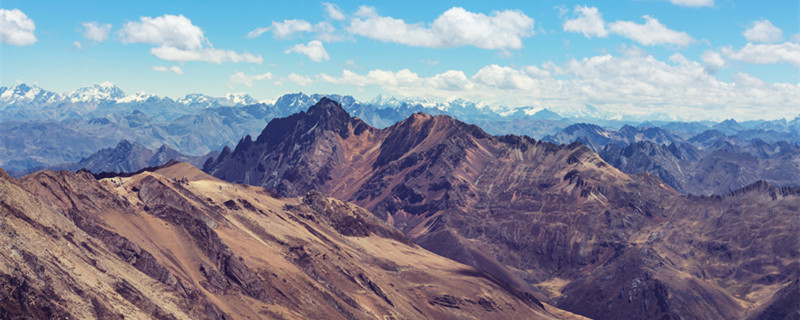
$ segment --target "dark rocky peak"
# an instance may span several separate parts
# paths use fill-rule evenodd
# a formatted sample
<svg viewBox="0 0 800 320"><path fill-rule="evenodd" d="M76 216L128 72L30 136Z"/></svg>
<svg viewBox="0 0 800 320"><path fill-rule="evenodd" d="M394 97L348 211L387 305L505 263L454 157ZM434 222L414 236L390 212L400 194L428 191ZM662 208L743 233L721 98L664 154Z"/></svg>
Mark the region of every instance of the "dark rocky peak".
<svg viewBox="0 0 800 320"><path fill-rule="evenodd" d="M315 104L308 109L307 114L314 117L324 117L328 118L333 117L340 117L344 116L349 118L349 114L342 108L340 103L326 97L323 97Z"/></svg>
<svg viewBox="0 0 800 320"><path fill-rule="evenodd" d="M253 141L250 135L247 135L238 142L236 148L235 146L234 152L241 152L248 149L249 147L253 145Z"/></svg>
<svg viewBox="0 0 800 320"><path fill-rule="evenodd" d="M124 139L120 141L119 141L117 145L114 148L115 151L122 152L129 152L135 148L141 147L141 145L137 143L129 141L130 140Z"/></svg>
<svg viewBox="0 0 800 320"><path fill-rule="evenodd" d="M432 116L422 112L418 112L391 127L387 128L389 134L382 145L381 152L373 166L377 168L400 158L418 145L429 139L437 139L431 144L450 143L456 144L461 148L472 145L471 138L482 139L491 137L477 126L464 123L449 116L443 115Z"/></svg>
<svg viewBox="0 0 800 320"><path fill-rule="evenodd" d="M308 135L315 136L319 133L325 131L331 131L337 133L343 138L347 138L350 133L350 127L357 128L356 133L358 134L369 127L359 119L351 118L349 114L341 107L341 104L324 96L314 105L309 108L307 112L300 112L285 118L276 118L271 120L256 140L257 144L275 145L287 140L293 140L302 139Z"/></svg>
<svg viewBox="0 0 800 320"><path fill-rule="evenodd" d="M206 172L210 172L214 168L216 167L229 157L232 152L229 146L225 145L222 150L216 158L210 157L206 160L201 169Z"/></svg>

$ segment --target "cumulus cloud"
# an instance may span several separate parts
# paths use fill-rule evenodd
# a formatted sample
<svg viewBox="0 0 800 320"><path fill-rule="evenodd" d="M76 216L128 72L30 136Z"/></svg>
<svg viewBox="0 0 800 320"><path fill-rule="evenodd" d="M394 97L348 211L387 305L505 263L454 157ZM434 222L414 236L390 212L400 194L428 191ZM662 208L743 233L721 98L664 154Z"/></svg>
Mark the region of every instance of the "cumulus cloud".
<svg viewBox="0 0 800 320"><path fill-rule="evenodd" d="M605 27L605 22L602 17L602 15L596 7L576 6L574 12L578 14L578 17L564 22L563 27L564 31L578 33L582 33L585 37L590 38L594 36L599 37L605 37L609 34Z"/></svg>
<svg viewBox="0 0 800 320"><path fill-rule="evenodd" d="M307 44L297 44L290 48L284 51L285 54L294 53L302 54L308 56L309 59L316 62L320 62L329 60L329 56L324 47L321 41L316 40L312 40Z"/></svg>
<svg viewBox="0 0 800 320"><path fill-rule="evenodd" d="M313 25L307 21L299 19L292 19L281 22L272 22L271 26L267 27L259 27L249 32L247 36L249 38L256 38L267 32L272 32L274 38L279 39L289 39L303 33L315 33L318 40L329 42L339 41L344 40L342 36L337 34L334 26L328 22L323 21Z"/></svg>
<svg viewBox="0 0 800 320"><path fill-rule="evenodd" d="M702 60L706 66L707 70L713 73L725 66L725 61L719 53L707 49L701 57Z"/></svg>
<svg viewBox="0 0 800 320"><path fill-rule="evenodd" d="M246 52L240 53L230 50L216 49L209 42L200 28L192 24L191 20L181 15L177 16L169 14L155 18L147 17L141 17L139 22L127 22L118 33L121 42L126 44L133 43L145 43L159 45L149 51L160 59L171 61L201 61L219 64L225 62L247 62L260 64L264 61L260 55L253 55Z"/></svg>
<svg viewBox="0 0 800 320"><path fill-rule="evenodd" d="M494 64L481 68L471 79L478 84L505 90L532 90L536 84L535 80L526 73L525 71L508 67L502 67Z"/></svg>
<svg viewBox="0 0 800 320"><path fill-rule="evenodd" d="M730 82L719 81L706 70L708 62L701 63L689 60L677 52L664 62L651 56L613 56L609 54L572 60L559 65L550 62L537 66L511 67L488 64L469 77L457 69L425 77L406 69L395 71L375 69L362 74L344 70L340 76L317 74L319 81L363 87L377 86L392 94L407 96L424 96L443 100L462 98L494 105L528 106L535 105L558 111L578 110L589 104L612 114L638 116L659 113L671 114L689 120L729 117L740 119L756 119L769 115L776 118L796 116L796 106L800 104L800 85L788 83L767 83L747 74L739 74Z"/></svg>
<svg viewBox="0 0 800 320"><path fill-rule="evenodd" d="M124 44L133 43L147 43L171 47L186 50L192 50L202 47L206 41L203 31L192 23L189 19L182 15L177 16L166 14L166 15L154 18L150 17L141 17L139 22L127 22L118 33L120 39Z"/></svg>
<svg viewBox="0 0 800 320"><path fill-rule="evenodd" d="M299 33L312 31L312 24L304 20L296 19L292 19L290 20L285 20L282 22L274 22L273 20L271 27L268 28L260 33L267 31L271 31L275 38L282 39L286 39L291 37ZM250 37L250 33L248 36Z"/></svg>
<svg viewBox="0 0 800 320"><path fill-rule="evenodd" d="M261 55L253 55L247 52L241 53L230 50L226 50L211 48L203 48L191 50L187 50L166 46L162 46L150 49L150 53L161 59L169 61L200 61L220 64L227 61L237 63L244 62L260 64L264 61Z"/></svg>
<svg viewBox="0 0 800 320"><path fill-rule="evenodd" d="M242 72L237 72L229 77L229 83L239 84L243 84L249 87L253 87L256 81L271 80L273 79L273 75L269 72L262 74L252 75L248 75Z"/></svg>
<svg viewBox="0 0 800 320"><path fill-rule="evenodd" d="M83 36L88 39L98 42L105 41L108 37L109 34L112 27L111 24L103 24L96 22L86 22L82 23L83 28L84 26Z"/></svg>
<svg viewBox="0 0 800 320"><path fill-rule="evenodd" d="M413 46L442 48L447 47L472 46L485 49L509 50L522 48L522 39L534 35L534 19L519 11L510 10L500 11L495 11L488 15L470 12L460 7L453 7L437 17L429 27L421 23L407 23L403 20L384 16L379 16L373 7L363 6L356 12L357 17L351 20L348 29L350 33L381 41Z"/></svg>
<svg viewBox="0 0 800 320"><path fill-rule="evenodd" d="M783 38L783 33L781 29L774 26L770 21L766 19L762 19L754 22L752 26L746 29L743 34L747 41L756 42L780 42Z"/></svg>
<svg viewBox="0 0 800 320"><path fill-rule="evenodd" d="M714 6L714 0L670 0L671 3L676 5L688 7L709 7Z"/></svg>
<svg viewBox="0 0 800 320"><path fill-rule="evenodd" d="M326 2L322 4L324 5L327 16L334 20L340 21L346 19L345 15L342 12L340 8L336 5L331 3Z"/></svg>
<svg viewBox="0 0 800 320"><path fill-rule="evenodd" d="M791 42L786 42L781 44L758 44L748 43L743 47L737 50L730 47L725 47L720 50L725 56L731 59L754 64L765 64L788 63L795 65L800 65L800 44Z"/></svg>
<svg viewBox="0 0 800 320"><path fill-rule="evenodd" d="M183 74L183 70L178 66L173 66L169 67L163 66L156 66L152 67L152 70L160 72L165 72L170 71L176 74L181 75Z"/></svg>
<svg viewBox="0 0 800 320"><path fill-rule="evenodd" d="M22 46L31 45L38 41L34 34L35 28L35 22L23 12L18 9L6 10L8 9L0 9L0 42L11 45Z"/></svg>
<svg viewBox="0 0 800 320"><path fill-rule="evenodd" d="M694 39L686 33L672 30L661 24L658 20L647 15L643 16L646 22L642 25L631 21L617 21L609 24L609 28L611 32L618 34L633 40L643 45L672 45L685 46L695 41Z"/></svg>
<svg viewBox="0 0 800 320"><path fill-rule="evenodd" d="M313 81L310 77L304 75L300 75L293 73L292 73L288 76L288 80L297 84L301 86L306 86L314 82Z"/></svg>

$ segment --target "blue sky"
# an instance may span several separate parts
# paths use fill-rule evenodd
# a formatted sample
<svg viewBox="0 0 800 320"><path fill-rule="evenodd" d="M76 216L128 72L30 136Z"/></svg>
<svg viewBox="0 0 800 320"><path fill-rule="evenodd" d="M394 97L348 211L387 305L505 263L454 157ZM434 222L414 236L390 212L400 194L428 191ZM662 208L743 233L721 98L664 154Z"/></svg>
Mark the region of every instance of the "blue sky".
<svg viewBox="0 0 800 320"><path fill-rule="evenodd" d="M612 113L641 115L666 114L679 119L717 119L792 118L800 112L800 30L797 0L768 2L721 0L632 0L593 2L554 1L382 2L371 3L350 1L273 3L260 1L201 2L195 1L1 1L0 87L24 82L60 93L107 80L131 94L138 91L176 98L195 92L216 96L231 92L246 92L258 99L271 99L288 92L344 93L366 101L380 94L447 100L461 98L493 105L545 107L556 111L580 109L588 104Z"/></svg>

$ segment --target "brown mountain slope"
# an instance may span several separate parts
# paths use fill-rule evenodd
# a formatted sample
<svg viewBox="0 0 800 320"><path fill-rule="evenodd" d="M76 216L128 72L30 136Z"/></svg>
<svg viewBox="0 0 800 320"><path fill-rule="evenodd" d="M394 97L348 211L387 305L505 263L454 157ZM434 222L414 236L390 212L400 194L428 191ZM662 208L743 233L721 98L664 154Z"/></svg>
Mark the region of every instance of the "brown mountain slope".
<svg viewBox="0 0 800 320"><path fill-rule="evenodd" d="M172 163L153 172L144 172L128 177L112 177L97 181L89 172L43 171L15 180L4 175L0 179L0 200L4 231L0 236L17 247L1 259L0 312L12 316L88 318L173 318L200 319L280 318L347 319L396 318L478 319L493 318L579 318L542 303L487 274L436 255L413 244L399 232L358 206L311 193L301 198L277 198L262 188L231 184L212 177L185 163ZM30 304L38 300L44 305Z"/></svg>
<svg viewBox="0 0 800 320"><path fill-rule="evenodd" d="M313 189L361 205L394 225L420 245L432 251L479 268L524 290L538 290L538 296L582 315L605 319L693 318L708 319L744 317L765 304L769 299L797 278L798 252L798 214L800 188L777 189L764 185L724 197L702 198L682 196L651 174L629 176L612 167L583 145L558 146L518 136L493 137L474 127L448 117L418 114L383 130L374 129L351 117L335 102L325 98L306 112L271 121L255 142L248 137L204 166L205 171L226 180L264 186L284 195L299 195Z"/></svg>

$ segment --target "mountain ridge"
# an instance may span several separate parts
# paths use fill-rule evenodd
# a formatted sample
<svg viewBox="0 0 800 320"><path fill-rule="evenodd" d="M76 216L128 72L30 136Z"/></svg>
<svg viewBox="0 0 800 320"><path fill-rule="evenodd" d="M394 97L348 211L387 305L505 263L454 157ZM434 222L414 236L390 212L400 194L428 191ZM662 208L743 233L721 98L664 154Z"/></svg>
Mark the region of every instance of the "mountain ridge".
<svg viewBox="0 0 800 320"><path fill-rule="evenodd" d="M466 264L473 265L523 290L532 290L537 297L588 317L609 318L696 317L704 318L739 317L767 302L745 296L746 289L761 292L759 297L776 296L778 289L763 288L757 281L766 271L749 267L747 273L731 274L724 271L739 264L750 266L770 254L781 258L769 263L782 274L772 283L784 288L796 273L789 270L798 263L798 252L790 246L777 246L797 237L791 226L792 208L800 207L797 194L744 193L712 199L684 196L650 173L627 175L603 161L599 155L580 143L559 145L513 135L497 137L448 116L417 113L385 129L356 129L357 117L339 121L343 108L326 101L327 107L339 107L330 122L340 125L329 130L318 129L318 120L304 113L274 120L262 131L261 144L241 142L234 150L204 165L204 171L225 180L264 186L288 197L314 190L361 205L393 225L424 248ZM733 233L744 232L750 227L772 230L770 237L741 239L730 238ZM776 215L766 220L741 220L745 211L761 216L775 211ZM718 246L725 241L751 241L749 247ZM696 265L692 256L713 261L721 267ZM701 229L712 234L711 238L696 236L689 229ZM721 217L734 211L740 212L722 222ZM738 285L719 286L720 280ZM279 128L293 128L290 135ZM634 291L629 298L616 299Z"/></svg>
<svg viewBox="0 0 800 320"><path fill-rule="evenodd" d="M121 319L126 318L202 319L283 318L367 319L377 316L443 318L578 319L582 318L508 290L503 284L473 268L436 256L407 241L398 231L357 206L310 192L302 198L276 198L262 188L229 184L209 176L188 164L175 162L135 174L97 179L85 171L78 173L44 170L15 181L0 169L0 207L4 208L2 238L18 255L1 253L0 282L5 286L23 283L0 304L0 314L17 316ZM25 301L41 301L34 305Z"/></svg>

